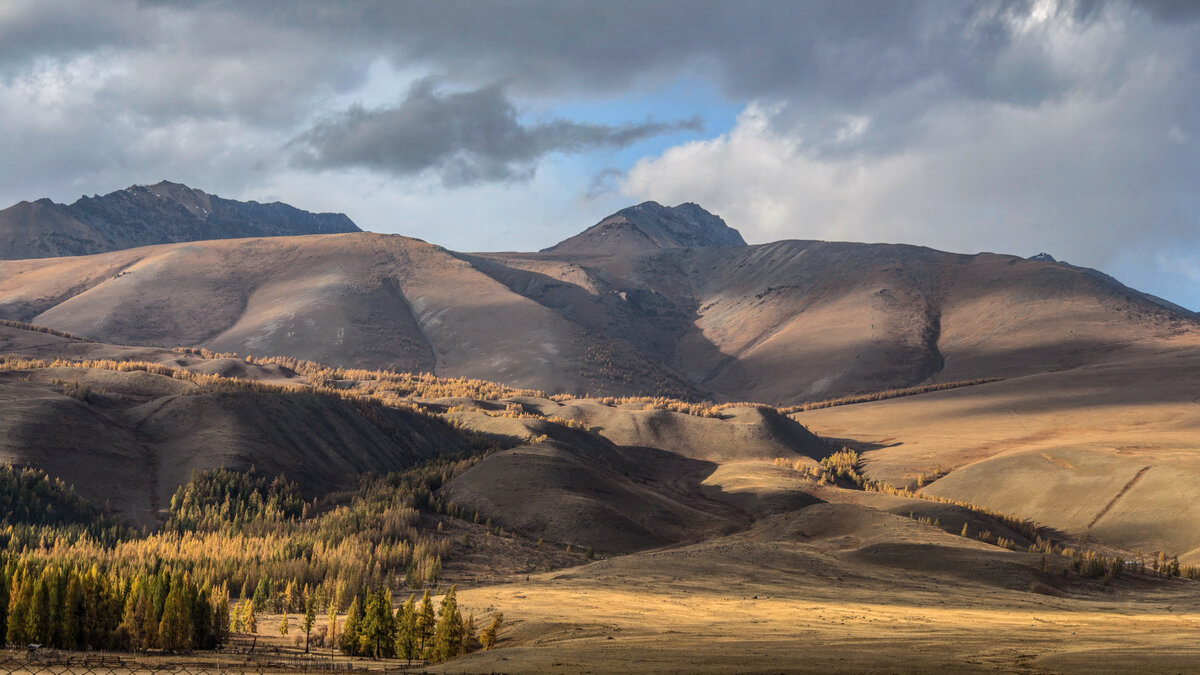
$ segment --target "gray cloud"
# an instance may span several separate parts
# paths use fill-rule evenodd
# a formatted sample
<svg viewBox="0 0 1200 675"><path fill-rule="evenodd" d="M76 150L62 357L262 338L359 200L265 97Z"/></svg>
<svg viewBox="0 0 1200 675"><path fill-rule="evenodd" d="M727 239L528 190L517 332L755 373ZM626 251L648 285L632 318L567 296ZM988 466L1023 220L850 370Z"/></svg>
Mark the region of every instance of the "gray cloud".
<svg viewBox="0 0 1200 675"><path fill-rule="evenodd" d="M618 191L621 183L627 176L627 172L616 167L608 167L594 174L590 180L584 196L588 199L595 199Z"/></svg>
<svg viewBox="0 0 1200 675"><path fill-rule="evenodd" d="M359 105L338 113L298 136L292 144L301 148L292 159L301 166L323 169L362 167L400 175L409 175L431 170L437 173L446 185L454 186L486 181L522 180L531 177L540 158L551 152L573 153L602 148L622 148L650 137L682 131L699 131L703 126L698 118L665 123L648 121L617 126L553 120L522 124L517 110L497 85L466 92L442 93L430 78L416 82L396 107L368 110Z"/></svg>
<svg viewBox="0 0 1200 675"><path fill-rule="evenodd" d="M972 241L995 247L1054 246L1056 255L1098 266L1130 248L1128 231L1136 228L1138 245L1200 250L1194 189L1200 121L1200 4L1191 0L935 0L779 2L775 0L591 0L274 2L113 0L8 0L0 11L0 201L47 196L62 198L170 177L233 196L256 185L325 185L336 173L383 182L415 200L494 199L504 189L572 190L588 204L615 181L636 187L637 197L698 201L751 221L734 224L765 235L903 239L968 248ZM630 170L628 153L555 177L535 170L561 155L619 148L658 135L696 127L693 123L586 124L566 113L546 121L528 113L581 105L644 105L621 119L641 120L664 96L693 83L752 115L736 130L634 171L596 175L600 165ZM422 77L430 79L396 103L379 96ZM443 187L393 180L395 176L438 176ZM659 116L686 117L693 112L677 105ZM603 215L579 206L581 223ZM754 164L754 153L777 163Z"/></svg>

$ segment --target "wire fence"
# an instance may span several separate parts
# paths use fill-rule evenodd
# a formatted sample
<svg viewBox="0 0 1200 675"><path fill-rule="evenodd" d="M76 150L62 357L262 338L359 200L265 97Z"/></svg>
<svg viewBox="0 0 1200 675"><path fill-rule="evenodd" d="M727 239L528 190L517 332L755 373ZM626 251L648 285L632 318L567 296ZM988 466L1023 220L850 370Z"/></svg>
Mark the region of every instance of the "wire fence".
<svg viewBox="0 0 1200 675"><path fill-rule="evenodd" d="M52 650L39 650L25 653L0 653L0 673L18 675L62 675L69 674L96 675L245 675L320 673L372 674L421 672L424 662L414 662L410 667L402 661L356 662L282 655L232 656L225 658L179 655L146 655L67 652Z"/></svg>

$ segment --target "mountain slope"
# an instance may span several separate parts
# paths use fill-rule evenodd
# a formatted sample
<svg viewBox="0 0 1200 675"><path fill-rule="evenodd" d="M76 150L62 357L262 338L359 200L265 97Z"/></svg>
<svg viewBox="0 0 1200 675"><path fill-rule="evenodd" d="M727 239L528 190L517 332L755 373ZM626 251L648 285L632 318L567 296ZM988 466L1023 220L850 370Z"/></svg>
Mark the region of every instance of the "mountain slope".
<svg viewBox="0 0 1200 675"><path fill-rule="evenodd" d="M1165 339L1179 333L1200 334L1197 315L1126 287L1094 271L1062 264L994 254L960 255L916 246L802 241L787 241L744 247L655 250L615 256L536 254L479 254L491 263L476 266L513 290L596 330L607 329L626 336L652 357L682 372L694 385L729 400L751 400L787 404L857 392L984 377L1003 377L1070 368L1111 358L1141 341Z"/></svg>
<svg viewBox="0 0 1200 675"><path fill-rule="evenodd" d="M355 486L360 473L400 470L440 452L452 453L470 450L464 435L444 423L406 410L378 408L370 420L356 404L330 395L257 391L248 386L236 391L210 391L195 383L149 372L88 367L21 368L19 364L0 369L0 462L37 467L74 485L81 495L99 505L107 502L134 523L154 523L178 486L188 480L193 471L223 467L240 470L254 466L272 475L281 473L298 482L309 497ZM24 358L57 355L69 358L138 358L203 372L230 368L226 359L205 360L167 351L130 353L121 347L63 339L0 326L0 351ZM263 367L242 364L242 378L297 383L303 380L275 366Z"/></svg>
<svg viewBox="0 0 1200 675"><path fill-rule="evenodd" d="M1200 525L1194 516L1200 490L1200 461L1195 440L1200 436L1200 384L1194 374L1200 369L1200 342L1194 336L1181 335L1173 339L1141 344L1112 354L1110 361L918 396L801 412L793 417L817 433L861 449L868 477L897 485L914 484L921 473L950 472L923 489L923 493L969 502L1025 517L1071 535L1148 553L1164 549L1192 565L1200 560Z"/></svg>
<svg viewBox="0 0 1200 675"><path fill-rule="evenodd" d="M401 236L354 234L199 242L139 248L87 257L0 262L0 317L36 321L106 342L161 346L185 345L253 355L286 355L338 365L392 369L481 378L535 389L576 391L669 390L695 396L681 376L644 358L612 336L596 332L512 291L444 249Z"/></svg>
<svg viewBox="0 0 1200 675"><path fill-rule="evenodd" d="M343 214L313 214L281 203L263 204L223 199L180 184L164 181L152 186L134 186L102 196L84 197L69 205L58 204L47 199L19 203L0 212L0 259L21 259L84 255L155 244L230 238L356 232L360 229Z"/></svg>

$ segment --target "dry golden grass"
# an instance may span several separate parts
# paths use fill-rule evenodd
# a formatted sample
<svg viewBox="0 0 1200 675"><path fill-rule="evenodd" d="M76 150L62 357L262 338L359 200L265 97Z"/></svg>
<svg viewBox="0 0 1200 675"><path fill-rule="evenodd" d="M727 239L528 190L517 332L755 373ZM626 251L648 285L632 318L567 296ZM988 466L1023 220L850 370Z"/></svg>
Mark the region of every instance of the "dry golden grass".
<svg viewBox="0 0 1200 675"><path fill-rule="evenodd" d="M1194 510L1200 495L1200 456L1197 452L1200 422L1196 401L1200 399L1200 353L1193 338L1183 337L1146 348L1146 353L1134 358L908 398L798 413L793 417L823 436L842 439L860 449L868 478L904 486L939 466L951 472L921 490L926 494L970 502L1030 519L1078 537L1149 553L1163 548L1186 563L1200 561L1200 525Z"/></svg>

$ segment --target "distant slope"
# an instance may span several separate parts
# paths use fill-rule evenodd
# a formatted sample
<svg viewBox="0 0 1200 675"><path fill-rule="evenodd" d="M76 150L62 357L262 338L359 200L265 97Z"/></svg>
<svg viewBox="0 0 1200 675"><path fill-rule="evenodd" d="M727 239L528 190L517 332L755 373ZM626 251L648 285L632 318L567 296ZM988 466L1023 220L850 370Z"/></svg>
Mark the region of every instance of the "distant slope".
<svg viewBox="0 0 1200 675"><path fill-rule="evenodd" d="M19 203L0 212L0 259L21 259L84 255L156 244L230 238L356 232L360 229L344 214L314 214L280 203L264 204L223 199L180 184L164 181L155 185L131 187L102 196L84 197L69 205L58 204L47 199Z"/></svg>
<svg viewBox="0 0 1200 675"><path fill-rule="evenodd" d="M1175 339L1131 348L1109 362L912 397L802 412L793 417L817 433L862 448L868 477L899 485L914 483L920 473L932 474L938 467L951 473L921 490L926 493L970 502L1026 517L1069 534L1148 553L1165 550L1192 564L1200 562L1200 524L1195 517L1195 505L1200 498L1200 454L1196 453L1200 427L1200 339L1183 334Z"/></svg>

